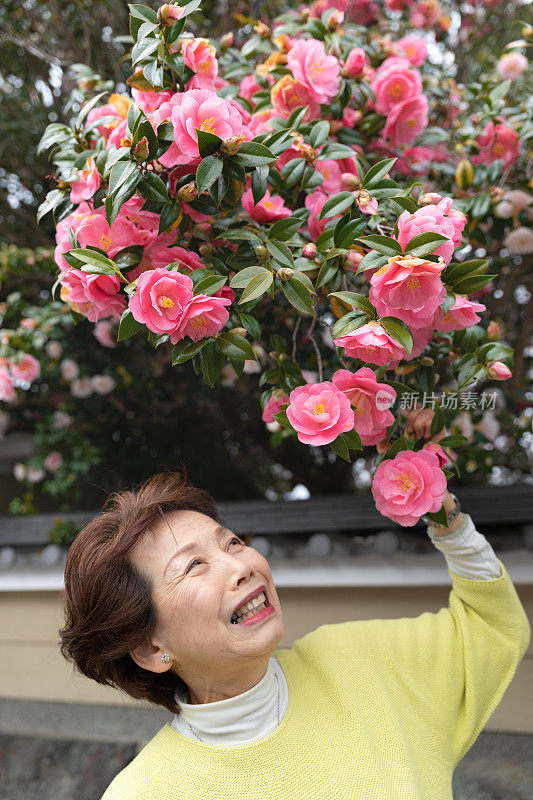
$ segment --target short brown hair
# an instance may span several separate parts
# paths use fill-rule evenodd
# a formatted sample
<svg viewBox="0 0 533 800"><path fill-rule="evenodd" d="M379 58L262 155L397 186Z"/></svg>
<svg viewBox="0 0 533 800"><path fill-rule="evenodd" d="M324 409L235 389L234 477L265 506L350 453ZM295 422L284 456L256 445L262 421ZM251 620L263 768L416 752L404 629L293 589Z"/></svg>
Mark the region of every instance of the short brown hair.
<svg viewBox="0 0 533 800"><path fill-rule="evenodd" d="M157 618L156 609L153 603L151 582L128 560L128 555L147 532L161 521L162 516L179 510L192 510L205 514L220 523L214 499L207 492L192 485L185 474L168 471L146 480L138 489L116 492L109 496L101 512L84 527L71 546L66 560L64 597L65 625L60 631L62 655L74 664L81 673L101 684L121 689L134 698L142 698L176 713L180 711L174 696L175 690L186 691L185 683L172 671L156 674L137 665L129 653L154 632Z"/></svg>

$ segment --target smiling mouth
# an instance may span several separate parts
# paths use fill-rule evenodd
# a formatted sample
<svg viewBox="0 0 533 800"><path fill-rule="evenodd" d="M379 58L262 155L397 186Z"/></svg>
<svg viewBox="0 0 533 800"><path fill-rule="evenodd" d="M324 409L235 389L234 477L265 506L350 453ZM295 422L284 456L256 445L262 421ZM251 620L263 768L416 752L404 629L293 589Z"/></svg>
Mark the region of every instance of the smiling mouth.
<svg viewBox="0 0 533 800"><path fill-rule="evenodd" d="M257 598L241 607L238 611L234 613L231 619L231 624L239 624L253 617L270 606L266 593L267 592L262 592ZM258 601L254 607L254 600Z"/></svg>

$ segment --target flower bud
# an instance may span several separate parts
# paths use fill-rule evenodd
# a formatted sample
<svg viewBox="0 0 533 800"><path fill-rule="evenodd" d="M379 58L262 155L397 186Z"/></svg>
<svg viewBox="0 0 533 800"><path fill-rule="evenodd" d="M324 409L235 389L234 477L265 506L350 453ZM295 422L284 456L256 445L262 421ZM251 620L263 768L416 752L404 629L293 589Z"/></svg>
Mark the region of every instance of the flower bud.
<svg viewBox="0 0 533 800"><path fill-rule="evenodd" d="M337 30L344 20L344 12L337 9L333 12L329 18L327 27L329 31L333 31Z"/></svg>
<svg viewBox="0 0 533 800"><path fill-rule="evenodd" d="M264 39L269 38L270 34L270 28L264 23L260 21L254 26L254 30L260 37Z"/></svg>
<svg viewBox="0 0 533 800"><path fill-rule="evenodd" d="M533 26L529 25L527 25L522 28L522 35L527 39L533 39Z"/></svg>
<svg viewBox="0 0 533 800"><path fill-rule="evenodd" d="M364 257L363 254L355 250L349 250L347 253L343 254L341 261L344 269L352 271L356 271Z"/></svg>
<svg viewBox="0 0 533 800"><path fill-rule="evenodd" d="M231 156L235 155L238 151L245 138L244 134L239 135L235 135L224 140L221 146L221 152L226 155Z"/></svg>
<svg viewBox="0 0 533 800"><path fill-rule="evenodd" d="M437 204L443 199L441 195L437 193L433 192L429 192L424 194L419 197L418 201L419 205Z"/></svg>
<svg viewBox="0 0 533 800"><path fill-rule="evenodd" d="M487 328L487 337L489 341L495 341L499 339L501 331L500 330L500 326L498 322L491 320Z"/></svg>
<svg viewBox="0 0 533 800"><path fill-rule="evenodd" d="M359 176L355 174L351 173L342 173L341 178L341 182L344 188L349 191L354 191L359 187L361 182Z"/></svg>
<svg viewBox="0 0 533 800"><path fill-rule="evenodd" d="M209 243L204 243L199 246L199 251L202 256L208 256L212 254L213 250L213 246Z"/></svg>
<svg viewBox="0 0 533 800"><path fill-rule="evenodd" d="M499 203L503 199L504 193L504 189L500 186L494 186L489 188L489 192L491 199L493 203Z"/></svg>
<svg viewBox="0 0 533 800"><path fill-rule="evenodd" d="M234 36L233 32L229 32L221 36L219 41L221 49L225 50L232 46L234 41Z"/></svg>
<svg viewBox="0 0 533 800"><path fill-rule="evenodd" d="M317 245L313 243L309 243L303 246L302 253L303 257L310 259L314 259L318 253Z"/></svg>
<svg viewBox="0 0 533 800"><path fill-rule="evenodd" d="M434 359L428 356L425 356L420 359L420 363L422 366L429 367L434 365Z"/></svg>
<svg viewBox="0 0 533 800"><path fill-rule="evenodd" d="M177 193L177 198L184 202L188 202L192 201L198 197L198 190L196 184L193 182L191 182L186 184L179 189Z"/></svg>
<svg viewBox="0 0 533 800"><path fill-rule="evenodd" d="M207 222L199 222L194 227L194 233L201 235L208 235L211 230L211 224Z"/></svg>
<svg viewBox="0 0 533 800"><path fill-rule="evenodd" d="M470 160L462 158L458 164L455 173L455 180L460 189L467 189L472 183L474 176L474 170Z"/></svg>
<svg viewBox="0 0 533 800"><path fill-rule="evenodd" d="M254 248L254 252L257 258L261 260L265 259L269 256L269 252L267 248L263 245L258 245Z"/></svg>
<svg viewBox="0 0 533 800"><path fill-rule="evenodd" d="M294 274L294 270L288 267L280 267L276 272L276 276L280 281L285 282L293 278Z"/></svg>
<svg viewBox="0 0 533 800"><path fill-rule="evenodd" d="M136 161L140 163L144 161L148 158L149 152L149 145L147 137L143 136L137 143L134 148L134 157Z"/></svg>
<svg viewBox="0 0 533 800"><path fill-rule="evenodd" d="M304 159L308 161L313 161L317 156L317 152L315 148L308 144L304 142L304 143L297 145L296 148L301 154Z"/></svg>
<svg viewBox="0 0 533 800"><path fill-rule="evenodd" d="M242 337L246 337L248 332L245 328L241 327L236 327L232 329L228 332L233 333L242 336Z"/></svg>
<svg viewBox="0 0 533 800"><path fill-rule="evenodd" d="M95 88L97 84L97 79L90 79L84 78L78 80L77 83L79 88L87 90L91 90Z"/></svg>
<svg viewBox="0 0 533 800"><path fill-rule="evenodd" d="M157 16L158 22L163 26L168 27L173 26L175 22L183 16L183 9L181 6L172 4L164 4L158 9Z"/></svg>
<svg viewBox="0 0 533 800"><path fill-rule="evenodd" d="M487 372L489 377L494 380L506 380L512 377L512 372L503 362L499 361L492 361L486 363Z"/></svg>
<svg viewBox="0 0 533 800"><path fill-rule="evenodd" d="M307 7L302 7L300 10L300 18L302 22L307 22L310 16L310 9Z"/></svg>

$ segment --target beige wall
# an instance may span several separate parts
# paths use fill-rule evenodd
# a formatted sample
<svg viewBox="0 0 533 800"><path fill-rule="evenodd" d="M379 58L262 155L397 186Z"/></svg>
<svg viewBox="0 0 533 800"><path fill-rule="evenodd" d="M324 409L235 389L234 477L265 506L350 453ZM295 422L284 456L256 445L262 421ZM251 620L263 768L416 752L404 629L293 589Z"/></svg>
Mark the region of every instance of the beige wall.
<svg viewBox="0 0 533 800"><path fill-rule="evenodd" d="M0 697L93 703L140 705L134 701L114 690L104 688L75 673L59 654L57 632L62 623L61 597L59 592L0 592ZM277 589L284 612L286 635L280 646L287 647L297 638L322 624L358 619L413 617L427 610L435 612L448 604L450 587L442 587ZM533 645L530 646L505 696L486 726L487 730L533 733ZM533 586L516 586L529 618L533 621Z"/></svg>

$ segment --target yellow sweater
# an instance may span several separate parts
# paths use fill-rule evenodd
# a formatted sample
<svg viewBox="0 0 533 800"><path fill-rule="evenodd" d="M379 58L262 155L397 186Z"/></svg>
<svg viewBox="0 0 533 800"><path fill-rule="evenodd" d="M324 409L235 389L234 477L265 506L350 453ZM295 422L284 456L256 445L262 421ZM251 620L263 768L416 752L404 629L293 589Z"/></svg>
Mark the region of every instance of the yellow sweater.
<svg viewBox="0 0 533 800"><path fill-rule="evenodd" d="M101 800L452 800L452 772L474 742L507 689L530 642L531 628L517 592L500 559L503 576L490 580L472 580L453 573L448 607L436 613L425 612L416 618L380 619L323 625L293 643L292 649L279 649L275 653L288 680L289 705L279 725L270 734L251 743L222 748L185 737L167 723L111 783Z"/></svg>

